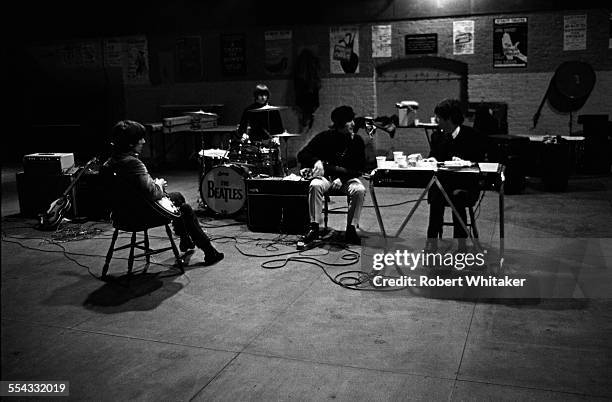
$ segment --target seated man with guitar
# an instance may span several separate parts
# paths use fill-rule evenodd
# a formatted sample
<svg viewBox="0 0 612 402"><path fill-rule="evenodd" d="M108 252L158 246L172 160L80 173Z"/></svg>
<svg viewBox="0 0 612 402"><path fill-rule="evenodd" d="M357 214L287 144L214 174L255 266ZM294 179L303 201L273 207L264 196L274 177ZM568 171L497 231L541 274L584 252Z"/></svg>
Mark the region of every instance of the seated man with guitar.
<svg viewBox="0 0 612 402"><path fill-rule="evenodd" d="M297 157L302 167L301 175L312 179L309 186L308 202L309 206L310 225L306 234L301 241L305 244L309 243L318 238L324 195L331 190L338 190L349 197L349 201L345 239L348 244L360 244L361 240L356 230L364 201L366 189L359 179L365 169L365 145L363 140L355 131L355 114L350 106L340 106L333 110L331 114L332 125L329 130L319 133L298 153Z"/></svg>
<svg viewBox="0 0 612 402"><path fill-rule="evenodd" d="M122 188L114 188L113 197L122 197L129 196L130 192L136 191L148 200L163 205L160 201L170 200L180 213L180 218L172 220L175 232L180 238L179 249L184 252L197 246L205 253L205 265L211 265L223 259L224 254L217 251L200 225L191 206L186 201L182 194L178 192L166 193L167 181L162 178L153 179L148 172L146 167L139 157L145 142L145 127L140 123L128 120L124 120L117 123L112 130L113 151L111 157L104 163L103 170L107 173L115 174L116 182ZM132 211L134 215L140 211Z"/></svg>

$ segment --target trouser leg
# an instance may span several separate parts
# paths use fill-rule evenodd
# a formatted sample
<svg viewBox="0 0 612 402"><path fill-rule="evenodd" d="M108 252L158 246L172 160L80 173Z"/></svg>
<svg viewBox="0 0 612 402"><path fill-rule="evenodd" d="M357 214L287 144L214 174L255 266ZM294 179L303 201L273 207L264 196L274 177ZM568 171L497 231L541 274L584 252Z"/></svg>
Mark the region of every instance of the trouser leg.
<svg viewBox="0 0 612 402"><path fill-rule="evenodd" d="M324 199L324 194L330 189L331 183L325 178L315 178L310 182L308 194L308 202L309 208L310 222L320 224L321 222L321 217Z"/></svg>
<svg viewBox="0 0 612 402"><path fill-rule="evenodd" d="M181 205L179 209L181 213L181 220L187 232L193 241L196 246L206 252L213 249L212 245L209 238L202 228L192 208L189 204L185 203L186 204Z"/></svg>
<svg viewBox="0 0 612 402"><path fill-rule="evenodd" d="M465 190L457 189L459 190L454 190L451 196L451 199L457 211L460 216L462 221L467 225L467 218L466 207L468 204L468 197L469 193ZM453 212L453 238L467 238L467 234L463 228L457 216Z"/></svg>
<svg viewBox="0 0 612 402"><path fill-rule="evenodd" d="M441 231L443 223L444 215L444 203L440 200L435 199L430 202L429 221L427 232L427 239L437 239Z"/></svg>
<svg viewBox="0 0 612 402"><path fill-rule="evenodd" d="M349 203L347 215L347 226L351 225L358 226L362 208L364 203L366 189L359 179L355 178L349 180L342 185L341 191L347 194L349 198Z"/></svg>

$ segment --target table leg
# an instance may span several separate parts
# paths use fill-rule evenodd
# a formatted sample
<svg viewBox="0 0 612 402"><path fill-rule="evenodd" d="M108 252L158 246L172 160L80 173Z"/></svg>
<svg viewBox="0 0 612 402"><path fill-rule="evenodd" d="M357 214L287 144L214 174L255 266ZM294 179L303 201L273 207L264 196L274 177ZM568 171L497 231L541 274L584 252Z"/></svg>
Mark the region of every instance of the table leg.
<svg viewBox="0 0 612 402"><path fill-rule="evenodd" d="M504 220L504 181L502 181L499 191L499 217L500 249L500 255L499 259L500 269L500 274L503 270L503 266L505 247L505 243Z"/></svg>
<svg viewBox="0 0 612 402"><path fill-rule="evenodd" d="M383 222L381 216L375 193L374 187L375 187L373 182L371 182L369 188L370 186L370 192L374 206L375 211L380 230L384 238L387 238Z"/></svg>
<svg viewBox="0 0 612 402"><path fill-rule="evenodd" d="M421 194L419 198L415 204L413 206L411 210L402 223L396 233L395 237L399 237L399 236L411 218L422 201L424 199L430 188L437 179L435 175L434 175L426 187Z"/></svg>

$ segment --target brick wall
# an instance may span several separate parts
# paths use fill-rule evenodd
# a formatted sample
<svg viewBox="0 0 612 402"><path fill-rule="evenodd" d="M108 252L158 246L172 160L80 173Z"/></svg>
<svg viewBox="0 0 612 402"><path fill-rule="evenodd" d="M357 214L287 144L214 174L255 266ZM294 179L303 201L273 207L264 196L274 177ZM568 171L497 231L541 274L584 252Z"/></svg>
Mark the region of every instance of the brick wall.
<svg viewBox="0 0 612 402"><path fill-rule="evenodd" d="M508 103L508 129L510 134L517 135L569 135L569 114L563 114L555 110L546 102L541 112L537 127L533 129L532 117L538 108L554 72L547 73L481 74L470 75L468 87L470 101L477 102L482 100ZM583 107L573 115L573 132L582 130L581 126L577 124L577 119L580 114L612 114L612 71L596 71L596 84L589 98Z"/></svg>
<svg viewBox="0 0 612 402"><path fill-rule="evenodd" d="M289 155L293 155L315 134L327 128L330 114L334 107L344 104L352 105L358 115L377 115L377 87L374 75L374 65L397 59L420 56L405 56L404 51L404 34L438 33L438 53L434 56L457 60L468 65L468 96L470 102L495 101L508 103L508 133L517 135L538 134L568 134L568 116L554 111L548 104L544 106L537 129L532 129L532 118L556 69L563 61L580 60L590 63L597 72L597 82L589 100L574 116L574 132L583 128L576 123L578 114L609 114L612 108L612 51L608 48L610 9L539 12L397 21L392 22L392 58L371 59L371 24L358 24L360 32L360 74L351 76L329 75L329 25L292 26L294 52L307 45L320 55L322 82L320 102L312 128L300 127L296 112L291 108L281 113L287 131L302 134L300 138L288 140ZM264 50L263 33L268 27L246 28L248 47L247 51L248 75L235 80L219 76L219 61L209 55L217 55L220 32L202 32L204 57L204 80L196 83L165 83L161 85L126 88L127 117L147 122L160 120L159 106L164 104L217 103L225 104L220 124L238 124L243 108L252 100L252 90L256 83L264 82L270 87L272 94L271 104L294 106L295 100L292 78L288 76L278 78L264 75L260 63ZM493 20L498 17L528 17L528 64L526 68L506 69L493 67ZM394 140L380 131L368 151L372 153L390 152L395 149L426 153L428 147L422 131L401 129ZM563 51L563 15L587 13L587 49L582 51ZM473 55L456 56L452 54L452 24L453 20L475 20L475 51ZM160 38L150 38L150 57L155 57L156 51L170 51L174 38ZM422 110L419 117L429 119L432 110ZM435 100L426 98L416 101L429 104ZM430 97L442 98L440 93L428 93Z"/></svg>

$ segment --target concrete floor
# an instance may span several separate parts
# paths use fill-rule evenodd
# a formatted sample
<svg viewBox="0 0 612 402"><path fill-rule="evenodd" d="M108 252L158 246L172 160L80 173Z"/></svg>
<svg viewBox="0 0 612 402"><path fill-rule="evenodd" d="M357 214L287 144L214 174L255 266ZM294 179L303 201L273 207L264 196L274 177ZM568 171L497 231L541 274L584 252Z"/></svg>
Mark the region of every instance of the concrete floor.
<svg viewBox="0 0 612 402"><path fill-rule="evenodd" d="M91 276L100 274L112 231L109 222L65 223L56 234L34 230L34 220L19 218L14 169L2 168L2 380L69 380L71 400L326 400L612 400L612 309L610 271L612 267L612 177L572 177L567 193L541 192L536 178L522 195L506 196L506 270L520 274L539 274L543 284L553 271L560 279L536 297L492 299L434 297L425 293L354 291L337 286L315 265L293 261L276 269L263 269L263 262L295 256L294 236L249 232L243 220L201 218L226 258L212 267L201 266L202 252L192 254L185 275L173 275L171 254L158 255L149 275L136 276L128 285L104 283ZM489 193L483 200L478 221L482 242L495 253L498 226L497 194ZM342 258L351 252L330 245L302 253L329 263L346 264L324 267L332 277L344 271L363 268ZM197 173L193 171L163 172L173 190L183 191L193 206L197 201ZM428 211L421 206L403 236L409 241L422 242ZM390 204L416 198L418 190L378 189L379 203ZM382 208L385 224L396 229L411 204ZM365 208L360 226L373 238L378 228L373 210ZM564 288L561 273L574 273L582 271L584 282ZM125 271L126 260L114 259L110 272L119 276ZM330 227L342 230L344 215L331 215ZM155 229L153 244L162 244L163 231ZM349 249L361 254L361 248L353 246ZM598 273L596 281L586 273Z"/></svg>

